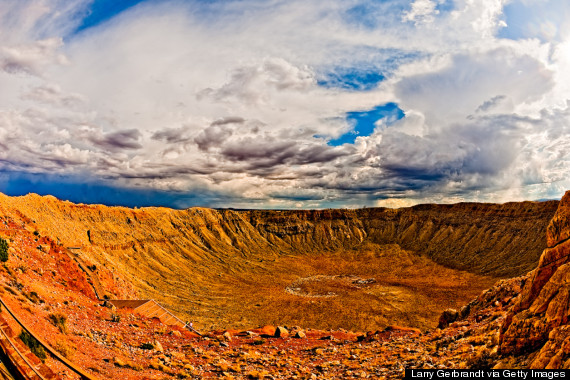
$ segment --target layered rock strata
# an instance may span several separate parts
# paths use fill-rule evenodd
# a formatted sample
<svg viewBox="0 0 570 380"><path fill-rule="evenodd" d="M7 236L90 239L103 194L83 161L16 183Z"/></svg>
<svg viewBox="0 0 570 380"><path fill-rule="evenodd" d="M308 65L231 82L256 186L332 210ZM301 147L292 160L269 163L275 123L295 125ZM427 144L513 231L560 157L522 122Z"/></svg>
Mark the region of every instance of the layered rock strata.
<svg viewBox="0 0 570 380"><path fill-rule="evenodd" d="M570 304L570 191L567 191L561 201L558 209L547 229L547 247L543 252L537 268L530 273L517 303L513 306L502 327L500 350L503 355L528 355L538 351L532 358L530 368L570 368L570 327L569 323Z"/></svg>

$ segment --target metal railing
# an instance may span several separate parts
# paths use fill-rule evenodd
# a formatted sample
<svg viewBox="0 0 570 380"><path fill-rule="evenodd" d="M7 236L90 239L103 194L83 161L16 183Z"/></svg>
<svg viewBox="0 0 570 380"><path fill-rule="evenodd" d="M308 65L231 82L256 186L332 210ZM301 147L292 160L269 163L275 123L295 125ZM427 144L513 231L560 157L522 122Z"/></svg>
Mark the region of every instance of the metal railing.
<svg viewBox="0 0 570 380"><path fill-rule="evenodd" d="M18 349L16 345L4 330L4 329L0 328L0 332L5 339L10 345L12 348L18 355L34 373L40 380L47 380L36 368L32 363L30 363L25 354L24 354ZM6 352L6 356L12 361L14 360L10 357L8 352ZM19 365L13 362L14 368L18 369Z"/></svg>
<svg viewBox="0 0 570 380"><path fill-rule="evenodd" d="M17 317L2 299L0 299L0 303L3 307L22 328L25 331L29 334L47 351L55 358L63 364L72 371L79 375L81 379L90 380L97 380L97 378L85 372L81 369L77 367L72 363L65 358L27 328L23 322ZM24 360L34 371L41 379L45 379L37 371L29 362L24 356L25 356L16 349L19 354ZM12 341L8 338L6 333L0 328L3 335L7 338L9 343L15 348L15 346Z"/></svg>

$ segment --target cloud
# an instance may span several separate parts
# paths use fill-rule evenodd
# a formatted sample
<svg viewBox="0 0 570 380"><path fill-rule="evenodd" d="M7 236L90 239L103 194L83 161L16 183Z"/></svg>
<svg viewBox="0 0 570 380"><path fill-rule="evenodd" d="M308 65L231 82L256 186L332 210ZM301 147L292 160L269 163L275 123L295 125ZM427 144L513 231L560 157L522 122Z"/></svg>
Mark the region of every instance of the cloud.
<svg viewBox="0 0 570 380"><path fill-rule="evenodd" d="M209 127L205 129L196 137L194 141L198 145L199 149L203 151L208 151L210 148L219 146L233 133L232 129L214 124Z"/></svg>
<svg viewBox="0 0 570 380"><path fill-rule="evenodd" d="M245 119L244 119L240 117L224 117L219 119L218 119L211 123L211 126L217 126L229 124L241 124L245 122Z"/></svg>
<svg viewBox="0 0 570 380"><path fill-rule="evenodd" d="M74 148L69 144L65 144L59 145L50 144L43 148L45 149L42 153L42 158L53 162L61 166L74 165L81 165L86 164L90 156L90 152L86 150L82 150Z"/></svg>
<svg viewBox="0 0 570 380"><path fill-rule="evenodd" d="M89 139L92 143L102 148L107 149L112 151L117 150L124 150L141 149L143 146L138 142L142 134L136 128L103 134L98 133L90 135Z"/></svg>
<svg viewBox="0 0 570 380"><path fill-rule="evenodd" d="M3 42L10 44L43 40L56 37L66 37L78 26L82 19L89 11L92 0L51 0L35 1L31 0L6 3L0 7L0 20L3 27Z"/></svg>
<svg viewBox="0 0 570 380"><path fill-rule="evenodd" d="M428 117L428 122L439 123L449 120L457 121L474 112L489 99L489 94L501 94L504 107L495 111L510 112L516 111L513 105L529 104L538 100L554 87L553 73L547 66L536 58L507 47L503 47L493 50L452 56L446 66L436 71L405 76L395 85L395 92L401 100L400 105L403 109L419 109Z"/></svg>
<svg viewBox="0 0 570 380"><path fill-rule="evenodd" d="M187 134L189 127L181 127L179 128L167 128L163 130L154 132L151 137L154 140L160 141L164 141L170 144L173 144L189 142L191 139L185 135Z"/></svg>
<svg viewBox="0 0 570 380"><path fill-rule="evenodd" d="M402 17L402 21L411 21L417 23L429 23L434 21L434 15L439 13L436 9L436 3L429 0L416 0L411 4L411 8L409 11L405 11Z"/></svg>
<svg viewBox="0 0 570 380"><path fill-rule="evenodd" d="M74 108L80 106L85 103L85 98L78 94L64 94L59 86L55 84L47 84L35 87L21 97L23 99L41 103L43 103L66 108Z"/></svg>
<svg viewBox="0 0 570 380"><path fill-rule="evenodd" d="M0 68L4 71L11 74L18 74L22 73L37 76L41 75L42 69L46 66L53 63L62 64L68 63L67 58L62 54L57 52L63 43L60 38L49 38L51 39L42 40L27 44L12 46L3 46L0 52Z"/></svg>
<svg viewBox="0 0 570 380"><path fill-rule="evenodd" d="M493 200L552 197L568 186L570 117L566 100L570 98L568 40L563 21L556 25L556 37L506 39L500 33L518 1L490 0L341 1L322 2L259 0L216 2L144 1L93 27L77 31L90 6L90 1L32 0L0 6L0 152L0 171L19 172L49 181L91 177L111 188L173 193L168 202L179 205L202 201L207 205L243 207L316 207L373 205L392 198L405 202L460 200ZM351 115L359 115L389 103L402 110L403 118L392 122L389 128L374 128L338 147L328 144L351 130ZM175 203L187 196L193 201Z"/></svg>
<svg viewBox="0 0 570 380"><path fill-rule="evenodd" d="M486 101L478 107L475 111L476 112L486 112L496 107L501 102L507 98L505 95L497 95Z"/></svg>
<svg viewBox="0 0 570 380"><path fill-rule="evenodd" d="M272 90L306 91L315 85L316 81L313 73L306 68L299 68L280 58L265 59L262 64L257 67L253 66L241 67L234 70L229 81L219 88L215 89L207 88L198 93L197 98L200 100L207 97L217 101L223 101L236 100L251 105L262 105L267 103Z"/></svg>

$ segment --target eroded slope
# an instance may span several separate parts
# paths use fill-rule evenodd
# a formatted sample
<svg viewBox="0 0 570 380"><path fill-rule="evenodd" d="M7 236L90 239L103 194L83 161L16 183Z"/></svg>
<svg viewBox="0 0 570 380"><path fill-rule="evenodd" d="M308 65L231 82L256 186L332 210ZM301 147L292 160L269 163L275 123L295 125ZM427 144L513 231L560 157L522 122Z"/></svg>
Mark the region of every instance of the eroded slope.
<svg viewBox="0 0 570 380"><path fill-rule="evenodd" d="M77 205L50 197L28 196L15 198L0 196L0 213L16 220L27 230L45 236L68 247L77 247L85 259L101 269L102 279L111 294L124 291L120 284L132 284L140 298L154 298L186 317L206 327L246 327L268 323L291 324L322 328L340 327L368 330L394 323L422 327L433 326L441 308L461 305L492 284L497 277L520 274L535 265L541 250L545 247L544 232L558 202L494 204L427 205L397 210L385 209L299 211L241 211L204 209L174 210L162 208L133 209L92 205ZM311 297L287 292L286 288L304 278L356 278L375 280L365 285L313 281L310 285L315 293ZM318 292L337 293L329 298ZM342 286L345 290L330 290ZM322 315L334 315L328 320Z"/></svg>

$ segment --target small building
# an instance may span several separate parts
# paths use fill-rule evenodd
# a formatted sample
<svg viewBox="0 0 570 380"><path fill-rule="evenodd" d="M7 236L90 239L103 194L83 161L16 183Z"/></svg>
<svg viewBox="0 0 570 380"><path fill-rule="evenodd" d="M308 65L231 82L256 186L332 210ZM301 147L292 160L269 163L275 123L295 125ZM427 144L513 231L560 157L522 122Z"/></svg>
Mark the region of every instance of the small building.
<svg viewBox="0 0 570 380"><path fill-rule="evenodd" d="M128 308L133 309L133 312L149 318L158 318L163 324L177 326L184 329L186 325L184 322L154 300L150 299L151 300L108 300L108 302L117 308Z"/></svg>

